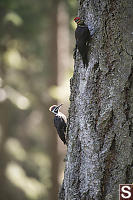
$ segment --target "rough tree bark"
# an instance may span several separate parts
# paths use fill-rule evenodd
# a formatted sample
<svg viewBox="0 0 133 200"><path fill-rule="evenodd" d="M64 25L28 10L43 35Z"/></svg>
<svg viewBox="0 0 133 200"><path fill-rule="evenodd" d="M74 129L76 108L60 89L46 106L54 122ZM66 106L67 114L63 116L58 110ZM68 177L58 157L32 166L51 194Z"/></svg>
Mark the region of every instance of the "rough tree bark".
<svg viewBox="0 0 133 200"><path fill-rule="evenodd" d="M87 69L84 68L80 55L78 53L75 61L74 72L70 82L71 88L70 105L68 121L68 144L67 159L65 169L64 180L59 195L60 200L118 200L118 193L119 183L133 183L133 158L131 153L133 140L133 55L132 46L133 26L132 28L133 20L133 0L101 0L85 0L79 2L79 16L84 18L90 29L92 34L93 34L89 52L89 64Z"/></svg>

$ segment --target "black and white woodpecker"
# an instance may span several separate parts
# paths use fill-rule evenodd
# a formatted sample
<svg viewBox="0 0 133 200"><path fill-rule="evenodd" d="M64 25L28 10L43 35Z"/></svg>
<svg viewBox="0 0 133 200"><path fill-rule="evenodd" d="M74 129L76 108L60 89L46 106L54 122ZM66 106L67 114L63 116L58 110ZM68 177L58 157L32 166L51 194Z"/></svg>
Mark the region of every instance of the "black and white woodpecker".
<svg viewBox="0 0 133 200"><path fill-rule="evenodd" d="M90 32L88 28L89 27L85 25L84 20L81 20L80 17L76 17L75 19L74 17L74 21L77 23L77 27L75 31L76 46L74 56L75 56L77 48L78 48L79 51L81 55L83 62L84 66L87 67L88 65L88 48L89 42L91 38Z"/></svg>
<svg viewBox="0 0 133 200"><path fill-rule="evenodd" d="M62 105L61 103L60 105L56 106L58 105L54 105L49 108L49 109L53 114L54 112L55 117L54 115L54 124L57 130L57 132L60 138L63 142L65 145L66 143L66 138L65 136L67 124L66 125L67 121L66 117L63 113L62 114L59 110Z"/></svg>

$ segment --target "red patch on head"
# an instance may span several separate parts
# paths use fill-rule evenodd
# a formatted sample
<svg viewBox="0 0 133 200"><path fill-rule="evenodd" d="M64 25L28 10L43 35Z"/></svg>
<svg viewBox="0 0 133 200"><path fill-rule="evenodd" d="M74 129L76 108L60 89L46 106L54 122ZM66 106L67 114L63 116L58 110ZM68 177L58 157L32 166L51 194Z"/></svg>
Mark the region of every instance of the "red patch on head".
<svg viewBox="0 0 133 200"><path fill-rule="evenodd" d="M80 17L75 17L74 20L76 23L80 21Z"/></svg>

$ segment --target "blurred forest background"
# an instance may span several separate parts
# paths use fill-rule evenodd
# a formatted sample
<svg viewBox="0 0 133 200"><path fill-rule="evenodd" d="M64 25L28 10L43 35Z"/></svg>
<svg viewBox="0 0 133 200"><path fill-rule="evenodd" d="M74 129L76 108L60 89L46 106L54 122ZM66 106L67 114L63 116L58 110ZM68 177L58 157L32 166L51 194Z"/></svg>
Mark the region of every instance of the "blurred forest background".
<svg viewBox="0 0 133 200"><path fill-rule="evenodd" d="M72 54L75 42L74 35L74 25L72 21L77 12L77 0L50 0L46 1L42 0L0 0L0 200L56 200L59 186L63 178L64 164L64 160L66 148L58 138L53 123L53 115L49 112L48 108L53 104L63 103L62 111L67 115L67 111L69 106L69 80L73 71L73 63Z"/></svg>

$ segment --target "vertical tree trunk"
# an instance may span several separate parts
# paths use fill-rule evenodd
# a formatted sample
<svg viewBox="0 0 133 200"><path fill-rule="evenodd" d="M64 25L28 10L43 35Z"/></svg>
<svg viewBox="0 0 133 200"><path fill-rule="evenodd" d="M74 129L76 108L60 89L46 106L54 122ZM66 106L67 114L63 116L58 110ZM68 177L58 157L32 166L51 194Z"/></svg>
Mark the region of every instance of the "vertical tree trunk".
<svg viewBox="0 0 133 200"><path fill-rule="evenodd" d="M93 0L85 0L80 2L79 16L84 18L90 29L92 36L89 53L89 64L87 69L84 68L83 63L79 54L78 53L75 63L73 76L70 82L71 86L70 106L68 124L68 148L64 179L59 195L60 200L118 200L118 189L120 183L129 183L133 182L133 159L131 154L133 139L133 60L131 45L132 41L133 31L131 25L133 21L133 4L132 0L117 0L112 1L108 0L97 1Z"/></svg>
<svg viewBox="0 0 133 200"><path fill-rule="evenodd" d="M51 38L50 49L49 62L50 66L49 72L51 72L51 78L49 81L49 86L57 85L57 69L58 63L57 44L57 37L58 23L57 19L58 15L58 10L59 0L52 0L51 11L50 16L51 14L51 30L50 28L51 33L50 38ZM58 161L57 142L57 134L55 134L55 130L54 126L51 127L51 121L54 121L53 120L53 115L52 117L51 115L52 119L50 122L48 118L47 119L47 123L51 130L49 131L50 135L49 136L51 141L50 142L49 151L50 149L51 164L52 168L51 169L51 176L52 186L49 192L50 200L54 200L53 199L57 200L58 188ZM55 104L55 103L54 99L53 102L54 103L50 102L51 104Z"/></svg>
<svg viewBox="0 0 133 200"><path fill-rule="evenodd" d="M68 72L68 68L70 64L70 60L69 43L69 18L66 3L65 1L61 1L59 2L58 11L58 18L57 16L58 21L57 40L57 54L58 59L57 61L58 65L57 74L57 84L59 89L57 90L59 99L58 100L58 104L62 103L62 104L66 106L61 107L64 114L67 109L68 105L68 100L69 96L67 95L68 91L67 88L68 90L69 79L67 83L66 78ZM58 167L59 173L58 175L59 185L62 178L62 173L64 169L64 165L63 160L66 153L66 147L60 139L58 136L58 147L59 161L58 166L59 164L59 169ZM64 87L65 85L65 89Z"/></svg>
<svg viewBox="0 0 133 200"><path fill-rule="evenodd" d="M66 4L65 1L60 1L59 5L58 6L58 14L57 18L58 22L57 39L57 50L58 56L57 54L58 64L58 73L57 77L58 84L60 87L63 83L64 85L64 76L67 68L67 71L70 63L69 48L69 24L68 13L66 8Z"/></svg>
<svg viewBox="0 0 133 200"><path fill-rule="evenodd" d="M68 66L69 60L69 43L68 20L68 16L66 10L66 5L64 1L56 0L52 0L51 19L51 37L50 56L49 60L50 66L51 75L51 79L49 82L51 86L59 86L63 84L65 71ZM52 120L47 119L47 125L48 123L51 130L50 133L51 133L50 138L51 142L50 143L50 151L52 166L52 187L50 191L50 200L56 200L57 198L59 181L58 179L59 175L58 170L60 166L59 161L60 161L60 157L58 156L62 153L58 152L61 150L58 147L58 143L56 131L53 125L51 129L51 121L53 121L53 117L52 115ZM55 104L55 100L54 99L53 104ZM58 104L58 98L56 104ZM44 112L46 116L46 112Z"/></svg>

